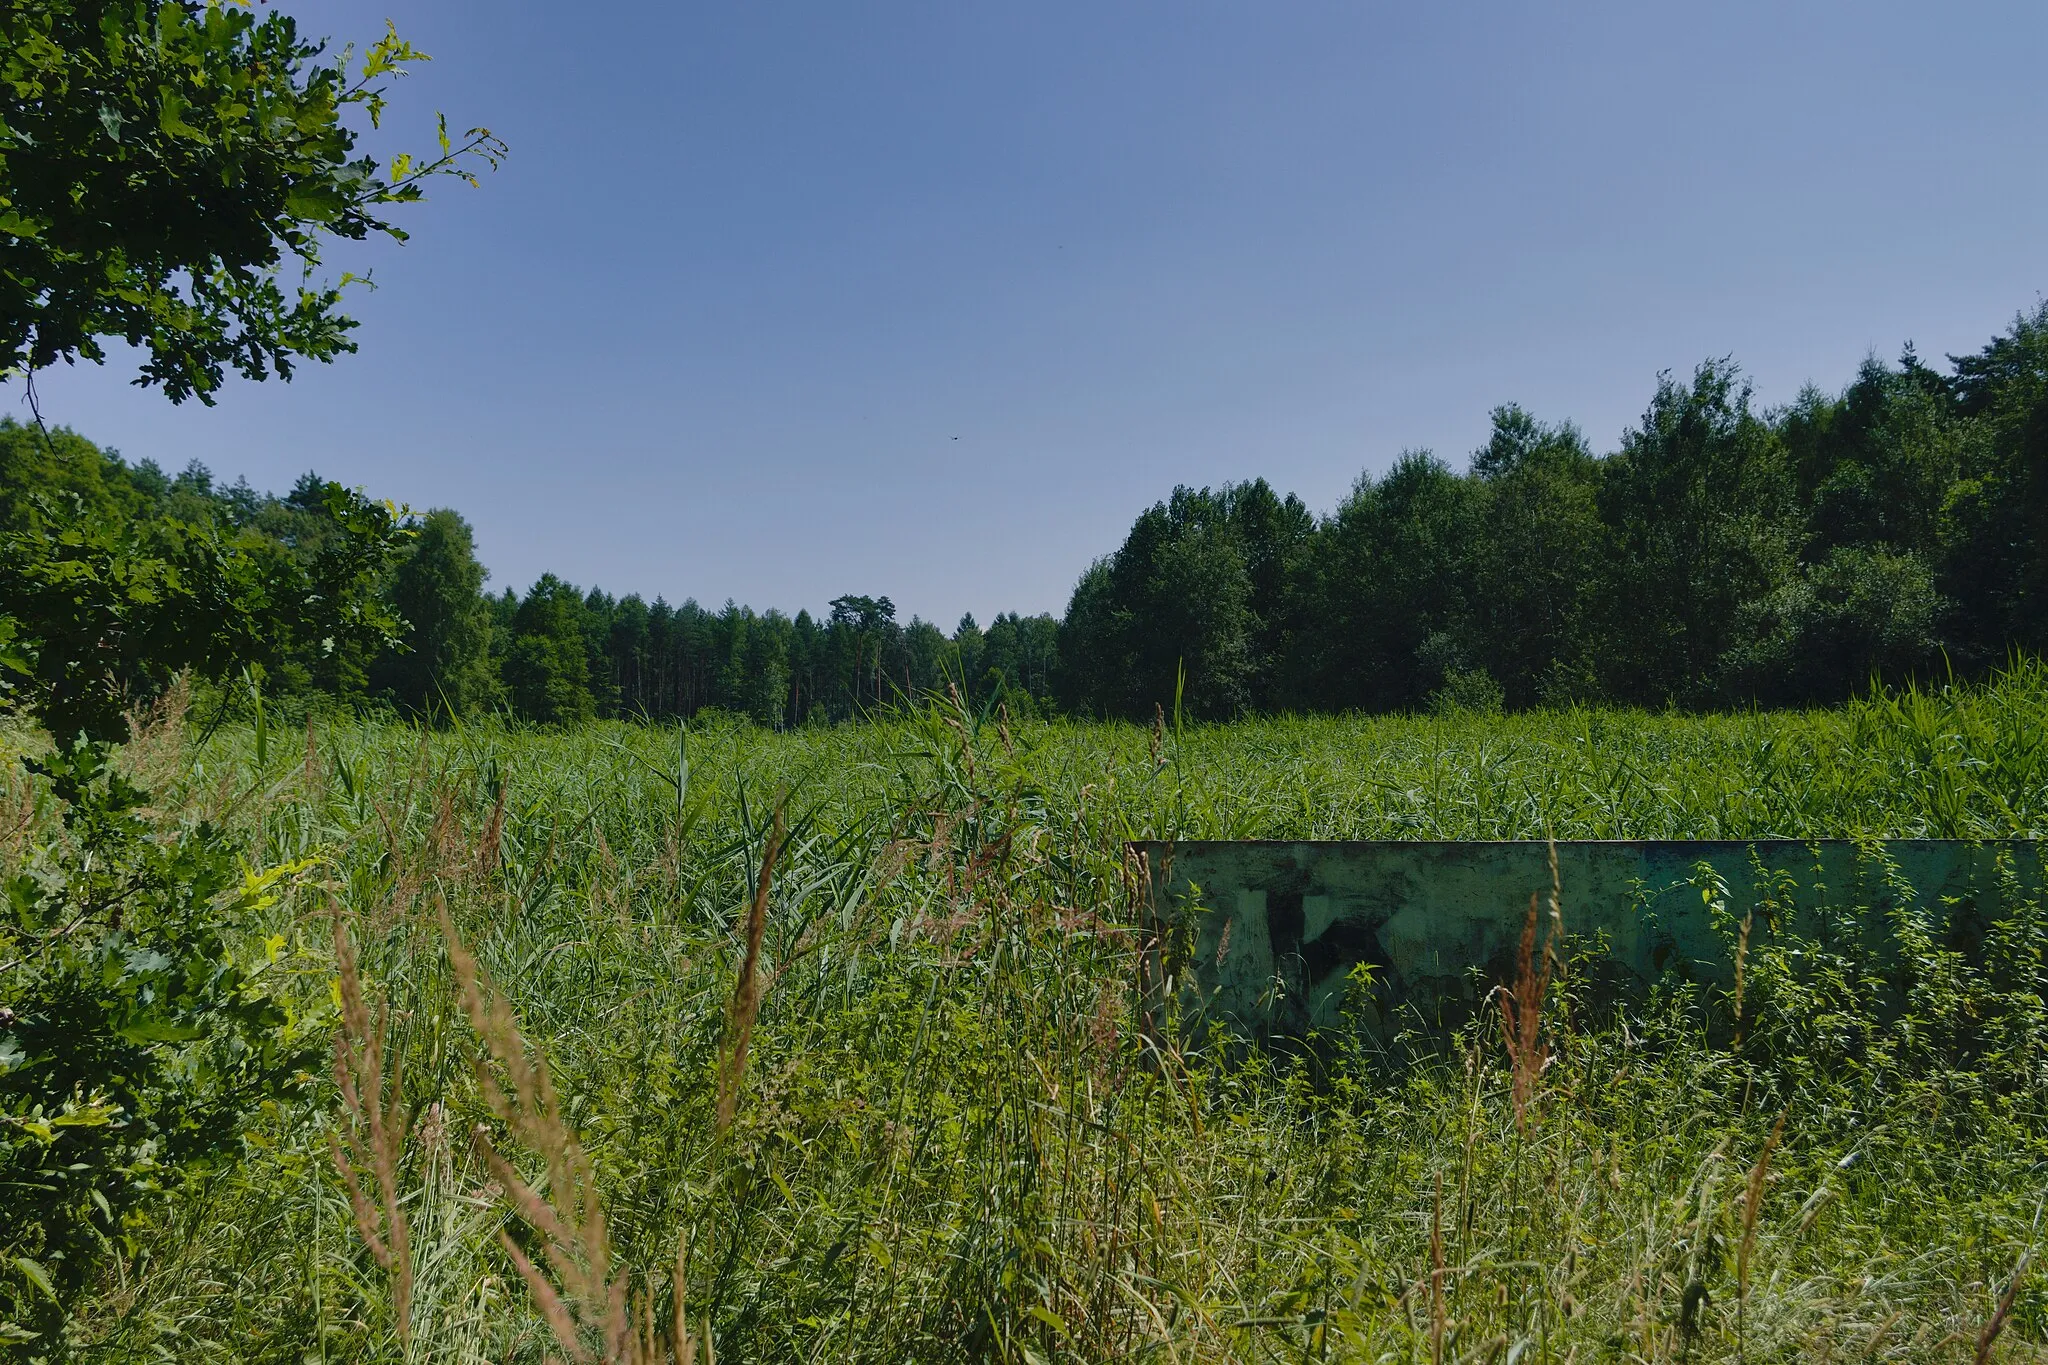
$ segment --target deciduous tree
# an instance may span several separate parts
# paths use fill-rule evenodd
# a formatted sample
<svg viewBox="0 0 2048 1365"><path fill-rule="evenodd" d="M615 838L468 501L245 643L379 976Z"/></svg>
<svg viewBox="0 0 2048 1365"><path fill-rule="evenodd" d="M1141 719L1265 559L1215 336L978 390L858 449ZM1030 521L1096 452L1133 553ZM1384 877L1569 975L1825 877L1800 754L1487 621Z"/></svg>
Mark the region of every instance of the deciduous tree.
<svg viewBox="0 0 2048 1365"><path fill-rule="evenodd" d="M484 128L451 140L443 124L436 154L380 161L358 150L358 137L382 119L387 83L426 56L391 31L358 56L347 49L330 55L282 11L195 0L11 0L0 8L0 371L31 372L61 360L104 360L108 340L122 340L144 352L139 383L160 387L173 401L210 400L230 370L250 378L288 377L299 359L326 361L355 348L340 298L351 277L319 277L323 243L404 233L387 216L394 206L419 199L426 180L495 164L503 146Z"/></svg>

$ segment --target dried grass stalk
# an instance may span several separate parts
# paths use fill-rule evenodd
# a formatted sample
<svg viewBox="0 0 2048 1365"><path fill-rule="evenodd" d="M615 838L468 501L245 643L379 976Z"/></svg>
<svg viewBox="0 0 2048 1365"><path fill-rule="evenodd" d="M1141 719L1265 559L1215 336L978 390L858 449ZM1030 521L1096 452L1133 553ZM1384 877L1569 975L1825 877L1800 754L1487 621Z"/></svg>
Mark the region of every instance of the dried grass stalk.
<svg viewBox="0 0 2048 1365"><path fill-rule="evenodd" d="M463 1007L488 1056L477 1059L476 1077L488 1105L516 1141L543 1161L545 1194L519 1172L480 1124L473 1133L474 1144L511 1211L537 1235L538 1259L502 1228L498 1239L565 1356L577 1365L692 1365L697 1350L684 1325L682 1262L678 1261L672 1331L664 1340L653 1328L652 1299L634 1298L626 1271L613 1272L608 1229L594 1169L565 1118L545 1060L529 1050L507 1000L492 987L452 924L444 903L439 917Z"/></svg>
<svg viewBox="0 0 2048 1365"><path fill-rule="evenodd" d="M2017 1293L2030 1263L2032 1252L2031 1246L2020 1258L2007 1284L1995 1306L1993 1315L1987 1320L1976 1338L1974 1354L1974 1365L1988 1365L1994 1344L2003 1331L2012 1312Z"/></svg>
<svg viewBox="0 0 2048 1365"><path fill-rule="evenodd" d="M497 789L492 809L479 836L474 858L477 874L487 877L498 870L501 864L503 835L506 818L507 783L501 780Z"/></svg>
<svg viewBox="0 0 2048 1365"><path fill-rule="evenodd" d="M1734 962L1733 1007L1735 1023L1734 1046L1738 1051L1741 1047L1743 1036L1743 1010L1746 961L1748 946L1754 923L1754 910L1750 909L1741 922Z"/></svg>
<svg viewBox="0 0 2048 1365"><path fill-rule="evenodd" d="M749 1049L763 995L759 979L759 956L764 933L773 871L785 836L783 813L777 808L745 924L745 950L730 1009L727 1039L719 1070L716 1118L718 1133L726 1133L734 1122Z"/></svg>
<svg viewBox="0 0 2048 1365"><path fill-rule="evenodd" d="M1787 1117L1781 1114L1756 1162L1751 1169L1747 1180L1743 1210L1743 1226L1737 1254L1737 1276L1738 1286L1737 1317L1738 1356L1741 1352L1746 1312L1747 1286L1770 1162L1780 1141Z"/></svg>
<svg viewBox="0 0 2048 1365"><path fill-rule="evenodd" d="M1430 1336L1432 1365L1442 1365L1446 1325L1444 1238L1442 1234L1442 1177L1440 1171L1436 1178L1432 1212L1430 1244Z"/></svg>
<svg viewBox="0 0 2048 1365"><path fill-rule="evenodd" d="M403 1105L401 1060L394 1054L385 1070L389 1004L380 1004L374 1019L365 1000L355 948L339 903L330 902L342 1018L335 1040L334 1074L341 1096L341 1120L329 1136L330 1154L347 1192L358 1229L376 1264L389 1275L400 1340L410 1345L413 1272L408 1224L398 1189L400 1164L410 1119ZM374 1201L364 1187L365 1182L375 1184Z"/></svg>
<svg viewBox="0 0 2048 1365"><path fill-rule="evenodd" d="M1547 943L1538 968L1535 947L1539 897L1532 892L1518 951L1516 977L1512 987L1500 988L1499 997L1503 1038L1512 1066L1512 1098L1518 1128L1526 1131L1527 1119L1542 1072L1548 1060L1548 1045L1540 1039L1542 1011L1550 982L1555 943Z"/></svg>

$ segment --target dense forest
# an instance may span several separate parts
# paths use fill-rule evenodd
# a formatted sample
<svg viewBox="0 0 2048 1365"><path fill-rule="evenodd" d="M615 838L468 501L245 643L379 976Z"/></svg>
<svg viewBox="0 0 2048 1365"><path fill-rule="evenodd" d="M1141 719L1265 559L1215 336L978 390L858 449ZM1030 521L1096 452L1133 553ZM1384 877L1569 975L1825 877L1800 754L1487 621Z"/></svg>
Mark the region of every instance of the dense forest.
<svg viewBox="0 0 2048 1365"><path fill-rule="evenodd" d="M899 623L890 598L847 595L833 600L824 618L726 605L721 609L580 590L547 573L524 593L489 594L470 525L453 510L436 509L413 518L401 552L389 567L382 598L399 622L400 649L387 647L372 630L351 637L284 631L266 643L258 667L260 688L273 700L322 696L444 718L501 711L544 724L569 724L595 717L692 718L710 707L774 725L843 720L957 682L982 701L1001 693L1020 715L1053 704L1058 623L1049 616L998 615L985 630L965 618L951 636L921 620ZM281 559L310 576L342 533L332 485L309 472L284 496L260 494L243 482L222 486L197 462L173 477L147 459L131 463L67 430L53 433L0 418L0 534L31 531L58 538L84 527L171 525L222 538L258 559ZM139 694L162 680L136 677Z"/></svg>
<svg viewBox="0 0 2048 1365"><path fill-rule="evenodd" d="M999 615L985 628L966 616L950 634L918 618L903 624L887 596L841 595L823 616L582 590L549 573L524 592L487 593L470 526L452 509L425 512L387 576L386 603L402 622L403 649L330 637L280 642L261 684L275 697L318 694L440 717L498 712L553 725L599 716L692 717L712 708L776 725L843 720L953 682L978 703L1001 697L1013 711L1145 716L1179 697L1190 715L1533 705L1574 701L1697 706L1830 702L1880 679L1975 674L2048 643L2048 303L1975 352L1931 367L1908 348L1895 365L1871 358L1838 394L1809 388L1783 409L1760 410L1732 362L1707 361L1687 379L1661 376L1643 417L1610 453L1594 452L1576 427L1505 406L1493 412L1491 437L1460 472L1427 451L1406 453L1323 517L1260 480L1213 489L1180 488L1140 515L1121 547L1084 572L1063 618ZM165 520L311 562L334 533L326 484L311 473L282 497L219 484L198 464L173 477L146 459L132 464L74 434L0 421L0 530L62 534L71 523Z"/></svg>

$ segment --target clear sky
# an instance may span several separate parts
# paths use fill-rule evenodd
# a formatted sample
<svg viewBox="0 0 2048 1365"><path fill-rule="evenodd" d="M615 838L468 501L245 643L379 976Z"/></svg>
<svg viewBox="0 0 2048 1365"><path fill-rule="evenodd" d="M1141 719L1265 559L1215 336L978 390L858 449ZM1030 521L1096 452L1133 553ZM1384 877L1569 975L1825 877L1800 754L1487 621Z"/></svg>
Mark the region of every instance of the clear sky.
<svg viewBox="0 0 2048 1365"><path fill-rule="evenodd" d="M1576 422L1605 450L1642 410L1660 370L1732 353L1767 404L1788 401L1807 380L1839 387L1867 352L1974 350L2048 288L2048 101L2042 94L2048 3L1769 3L1093 0L564 4L283 0L315 33L374 38L387 15L437 59L405 84L392 123L424 145L434 108L503 134L513 155L478 191L451 185L404 219L414 241L334 258L374 266L378 289L354 297L362 353L283 385L232 383L211 411L126 387L130 365L56 373L41 381L46 414L124 452L281 489L307 468L419 507L454 505L474 523L495 586L524 587L547 568L585 587L815 610L840 592L879 594L948 627L964 612L1062 610L1076 575L1169 488L1264 476L1322 511L1408 446L1463 461L1501 401Z"/></svg>

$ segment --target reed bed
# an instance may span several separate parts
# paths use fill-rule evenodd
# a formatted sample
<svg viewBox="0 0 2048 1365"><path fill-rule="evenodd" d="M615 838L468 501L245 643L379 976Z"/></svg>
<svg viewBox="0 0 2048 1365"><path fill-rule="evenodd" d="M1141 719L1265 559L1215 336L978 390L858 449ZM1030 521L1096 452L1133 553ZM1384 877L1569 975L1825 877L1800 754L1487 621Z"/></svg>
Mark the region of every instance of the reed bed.
<svg viewBox="0 0 2048 1365"><path fill-rule="evenodd" d="M311 863L249 941L274 940L305 1030L335 1039L335 1065L248 1133L245 1161L198 1177L143 1226L80 1331L107 1358L329 1361L1326 1361L2025 1360L2040 1354L2048 1302L2032 1275L2048 1181L2048 918L2021 916L1991 968L1909 957L1914 1014L1880 1020L1849 970L1802 958L1751 974L1748 1037L1730 1041L1726 1002L1677 986L1620 1006L1594 998L1575 943L1537 937L1501 1008L1448 1035L1414 1031L1387 1048L1343 1032L1283 1054L1135 1027L1131 838L2040 836L2048 826L2048 673L2022 666L1984 686L1884 693L1831 712L1693 716L1574 709L1525 715L1263 720L1204 727L1016 723L945 700L861 725L777 733L709 719L686 730L606 724L562 734L315 717L302 733L227 728L202 743L170 722L137 751L164 791L164 818L226 821L258 864ZM9 867L27 858L49 813L19 777L0 798Z"/></svg>

